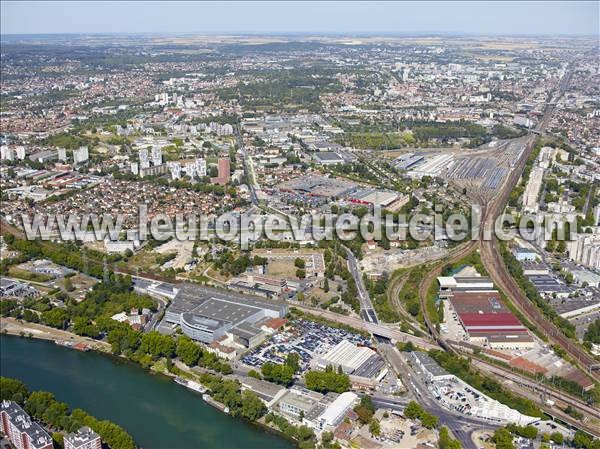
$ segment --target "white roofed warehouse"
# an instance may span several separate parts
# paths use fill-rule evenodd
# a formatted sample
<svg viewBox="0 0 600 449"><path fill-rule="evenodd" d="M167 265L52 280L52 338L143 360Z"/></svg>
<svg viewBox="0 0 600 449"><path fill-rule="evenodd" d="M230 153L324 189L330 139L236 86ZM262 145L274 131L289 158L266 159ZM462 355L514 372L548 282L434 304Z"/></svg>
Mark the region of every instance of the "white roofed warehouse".
<svg viewBox="0 0 600 449"><path fill-rule="evenodd" d="M380 380L387 374L387 369L384 361L372 348L358 346L344 339L320 358L317 363L318 369L324 369L330 365L336 368L340 367L344 373L357 377Z"/></svg>

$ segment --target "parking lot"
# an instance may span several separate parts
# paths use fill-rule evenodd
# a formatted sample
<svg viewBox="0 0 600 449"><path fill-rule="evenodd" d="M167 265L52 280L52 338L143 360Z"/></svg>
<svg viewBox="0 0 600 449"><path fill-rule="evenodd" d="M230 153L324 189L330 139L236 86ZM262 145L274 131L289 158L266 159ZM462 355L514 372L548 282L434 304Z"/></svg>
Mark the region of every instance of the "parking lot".
<svg viewBox="0 0 600 449"><path fill-rule="evenodd" d="M437 399L442 402L450 408L454 409L461 413L471 415L473 407L477 407L477 403L482 400L481 395L471 389L453 381L446 381L442 382L435 382L433 388Z"/></svg>
<svg viewBox="0 0 600 449"><path fill-rule="evenodd" d="M291 324L291 328L274 335L269 339L249 352L241 359L242 363L252 368L260 368L264 363L269 362L280 364L284 362L287 355L295 351L300 357L300 368L302 372L307 370L312 359L324 354L344 339L358 345L369 345L369 340L358 334L341 329L334 328L310 321L300 320L294 320Z"/></svg>
<svg viewBox="0 0 600 449"><path fill-rule="evenodd" d="M478 418L500 423L512 422L521 425L525 425L539 420L539 418L531 417L524 415L513 409L499 402L484 395L458 378L435 381L430 384L430 388L435 398L448 409L452 409L466 415L474 416Z"/></svg>
<svg viewBox="0 0 600 449"><path fill-rule="evenodd" d="M464 341L468 340L468 336L460 322L457 315L452 306L449 300L443 300L444 310L444 322L441 326L442 333L446 334L446 338L451 339L457 341Z"/></svg>

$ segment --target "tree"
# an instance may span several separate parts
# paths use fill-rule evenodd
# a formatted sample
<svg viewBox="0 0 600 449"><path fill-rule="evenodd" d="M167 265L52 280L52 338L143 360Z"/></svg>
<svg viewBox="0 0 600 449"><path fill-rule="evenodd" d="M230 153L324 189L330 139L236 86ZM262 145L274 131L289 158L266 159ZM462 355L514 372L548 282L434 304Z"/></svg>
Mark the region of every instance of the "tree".
<svg viewBox="0 0 600 449"><path fill-rule="evenodd" d="M328 431L326 431L321 434L321 442L323 447L328 448L332 444L334 437L333 433Z"/></svg>
<svg viewBox="0 0 600 449"><path fill-rule="evenodd" d="M241 413L243 417L252 421L255 421L262 417L266 412L266 408L263 402L259 398L256 394L247 390L242 393L242 409Z"/></svg>
<svg viewBox="0 0 600 449"><path fill-rule="evenodd" d="M24 383L18 380L10 378L4 377L0 377L0 400L11 400L16 402L22 404L29 395L28 389Z"/></svg>
<svg viewBox="0 0 600 449"><path fill-rule="evenodd" d="M423 411L422 407L416 402L414 401L410 401L408 405L405 408L404 412L404 416L409 419L416 419L420 416Z"/></svg>
<svg viewBox="0 0 600 449"><path fill-rule="evenodd" d="M432 429L438 426L439 422L439 418L436 416L425 412L421 415L420 420L422 425L427 428Z"/></svg>
<svg viewBox="0 0 600 449"><path fill-rule="evenodd" d="M78 335L87 336L91 338L99 338L99 329L88 319L84 317L78 317L73 320L73 332Z"/></svg>
<svg viewBox="0 0 600 449"><path fill-rule="evenodd" d="M381 431L379 421L375 419L372 419L369 425L369 432L374 436L379 436Z"/></svg>
<svg viewBox="0 0 600 449"><path fill-rule="evenodd" d="M59 308L55 308L41 314L41 319L42 323L55 328L61 329L65 329L69 320L68 312L64 309Z"/></svg>
<svg viewBox="0 0 600 449"><path fill-rule="evenodd" d="M16 309L18 305L16 300L6 299L2 299L2 301L0 301L0 316L5 317L9 316L12 311Z"/></svg>
<svg viewBox="0 0 600 449"><path fill-rule="evenodd" d="M156 358L159 357L171 357L175 350L175 342L169 335L163 335L156 331L152 331L143 335L140 346L140 351L151 355Z"/></svg>
<svg viewBox="0 0 600 449"><path fill-rule="evenodd" d="M258 371L251 369L247 374L248 377L251 377L260 380L262 379L262 377Z"/></svg>
<svg viewBox="0 0 600 449"><path fill-rule="evenodd" d="M287 386L291 384L293 379L294 372L293 368L286 364L280 365L269 362L262 364L261 371L262 375L265 380Z"/></svg>
<svg viewBox="0 0 600 449"><path fill-rule="evenodd" d="M370 397L366 395L361 398L360 403L353 409L357 414L361 423L366 424L370 422L373 416L375 411L375 407Z"/></svg>
<svg viewBox="0 0 600 449"><path fill-rule="evenodd" d="M194 342L188 337L184 335L179 337L177 341L176 352L177 357L181 359L182 362L191 367L196 365L202 353L201 347Z"/></svg>
<svg viewBox="0 0 600 449"><path fill-rule="evenodd" d="M586 331L584 335L584 341L597 344L600 344L600 318L598 318L590 324Z"/></svg>
<svg viewBox="0 0 600 449"><path fill-rule="evenodd" d="M323 393L332 392L342 393L348 391L350 388L350 381L348 375L335 371L332 366L328 366L324 371L317 371L313 370L309 371L305 374L305 382L308 389Z"/></svg>
<svg viewBox="0 0 600 449"><path fill-rule="evenodd" d="M447 427L442 427L439 434L439 449L461 449L462 447L459 441L451 438Z"/></svg>
<svg viewBox="0 0 600 449"><path fill-rule="evenodd" d="M306 265L305 260L301 258L296 258L294 262L295 267L299 269L304 269Z"/></svg>
<svg viewBox="0 0 600 449"><path fill-rule="evenodd" d="M563 435L559 432L554 432L550 435L550 439L555 443L560 445L563 444L564 439Z"/></svg>
<svg viewBox="0 0 600 449"><path fill-rule="evenodd" d="M298 372L300 368L300 357L298 353L296 352L290 352L286 357L285 364L291 368L292 368L294 373Z"/></svg>
<svg viewBox="0 0 600 449"><path fill-rule="evenodd" d="M412 341L407 341L409 342L404 343L401 348L401 351L406 352L412 352L416 349Z"/></svg>
<svg viewBox="0 0 600 449"><path fill-rule="evenodd" d="M500 428L495 431L493 435L492 440L496 445L496 449L515 449L513 442L513 438L511 433L505 428Z"/></svg>
<svg viewBox="0 0 600 449"><path fill-rule="evenodd" d="M589 435L582 431L578 430L575 434L573 440L573 445L578 449L582 448L586 449L590 449L592 444L592 440Z"/></svg>
<svg viewBox="0 0 600 449"><path fill-rule="evenodd" d="M73 285L70 277L68 277L64 279L64 286L66 291L71 292L75 290L75 288Z"/></svg>
<svg viewBox="0 0 600 449"><path fill-rule="evenodd" d="M141 334L133 329L128 325L124 323L118 323L113 321L111 324L112 328L108 330L107 340L111 347L113 354L127 354L134 351L139 347Z"/></svg>

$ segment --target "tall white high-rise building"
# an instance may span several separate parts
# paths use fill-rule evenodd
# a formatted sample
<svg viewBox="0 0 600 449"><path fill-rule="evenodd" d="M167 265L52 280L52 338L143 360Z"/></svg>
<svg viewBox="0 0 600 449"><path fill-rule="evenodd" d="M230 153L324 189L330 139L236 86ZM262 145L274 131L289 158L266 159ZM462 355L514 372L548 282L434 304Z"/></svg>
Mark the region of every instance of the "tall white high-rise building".
<svg viewBox="0 0 600 449"><path fill-rule="evenodd" d="M197 176L196 166L195 162L189 162L188 164L187 162L183 168L183 170L187 176L188 176L192 179L193 179Z"/></svg>
<svg viewBox="0 0 600 449"><path fill-rule="evenodd" d="M64 148L58 148L58 159L63 162L67 162L67 156L66 149Z"/></svg>
<svg viewBox="0 0 600 449"><path fill-rule="evenodd" d="M139 162L139 169L144 169L149 168L150 164L149 162L148 151L148 150L144 148L139 150L138 154Z"/></svg>
<svg viewBox="0 0 600 449"><path fill-rule="evenodd" d="M152 163L155 167L162 164L162 152L160 148L161 147L154 146L152 149Z"/></svg>
<svg viewBox="0 0 600 449"><path fill-rule="evenodd" d="M171 175L171 177L173 180L182 178L181 177L181 165L179 162L175 161L171 161L167 163L169 171L170 171Z"/></svg>
<svg viewBox="0 0 600 449"><path fill-rule="evenodd" d="M203 177L207 176L207 167L206 160L203 158L197 158L195 164L196 162L196 172L199 177Z"/></svg>
<svg viewBox="0 0 600 449"><path fill-rule="evenodd" d="M0 159L4 160L8 160L10 161L14 160L14 150L6 145L2 145L1 147L0 145Z"/></svg>
<svg viewBox="0 0 600 449"><path fill-rule="evenodd" d="M402 78L403 82L407 82L409 79L409 75L410 69L407 67L406 66L403 70L402 74Z"/></svg>
<svg viewBox="0 0 600 449"><path fill-rule="evenodd" d="M17 159L24 160L26 156L26 151L25 146L17 146L15 149Z"/></svg>
<svg viewBox="0 0 600 449"><path fill-rule="evenodd" d="M131 172L132 174L137 175L139 174L139 166L138 162L131 162L130 166Z"/></svg>
<svg viewBox="0 0 600 449"><path fill-rule="evenodd" d="M89 159L89 155L88 148L87 146L83 146L78 149L73 151L73 157L74 165L77 165L86 161Z"/></svg>

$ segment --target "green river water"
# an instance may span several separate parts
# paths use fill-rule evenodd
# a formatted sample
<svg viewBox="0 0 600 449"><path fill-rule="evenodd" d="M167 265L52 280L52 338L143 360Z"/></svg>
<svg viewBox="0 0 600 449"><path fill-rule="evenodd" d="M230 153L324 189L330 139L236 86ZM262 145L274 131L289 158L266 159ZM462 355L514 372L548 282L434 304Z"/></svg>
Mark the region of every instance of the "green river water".
<svg viewBox="0 0 600 449"><path fill-rule="evenodd" d="M138 366L106 356L90 352L86 353L58 346L52 342L2 335L0 339L0 375L16 378L26 383L30 390L44 390L54 393L57 399L66 403L72 408L81 408L100 419L108 419L120 425L130 433L141 448L146 449L290 449L294 447L290 442L250 424L222 413L202 401L200 395L176 384L172 380L162 376L152 375Z"/></svg>

